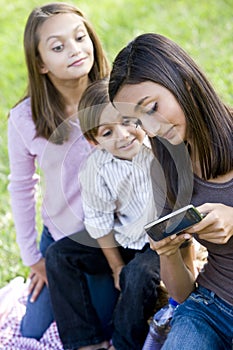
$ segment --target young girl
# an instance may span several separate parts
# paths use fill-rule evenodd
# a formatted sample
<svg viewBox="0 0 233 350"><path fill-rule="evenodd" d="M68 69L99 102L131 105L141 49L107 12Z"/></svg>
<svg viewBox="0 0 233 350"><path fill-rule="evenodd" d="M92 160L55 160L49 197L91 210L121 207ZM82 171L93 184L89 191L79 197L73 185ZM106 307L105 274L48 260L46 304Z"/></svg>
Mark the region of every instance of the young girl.
<svg viewBox="0 0 233 350"><path fill-rule="evenodd" d="M65 349L70 348L74 349L74 343L69 346L68 341L69 337L76 338L76 349L83 350L95 350L101 348L97 344L105 340L100 329L100 323L94 312L86 286L85 273L96 274L107 273L113 277L115 286L120 293L113 315L112 349L133 350L141 350L148 331L148 318L153 314L153 310L158 294L157 288L160 284L159 257L149 247L147 235L143 225L157 217L153 199L153 193L150 178L150 166L153 156L150 148L143 144L145 132L130 120L122 122L122 118L109 102L108 93L108 81L103 80L89 85L83 95L79 105L79 114L80 127L88 141L96 146L96 150L88 157L79 174L84 212L84 221L87 232L91 237L89 246L80 244L80 233L73 237L77 244L65 238L49 248L46 262L49 283L52 289L52 295L65 304L66 313L60 311L59 302L54 310L58 325L61 329L63 343ZM69 303L64 299L64 290L68 284L70 292ZM66 271L63 275L55 273L55 265L59 271L63 266ZM100 249L93 247L93 242L98 242ZM73 294L73 290L79 290L83 292ZM108 348L108 343L104 343L103 348ZM88 236L83 231L83 239ZM72 278L75 269L76 278ZM72 325L68 319L73 319ZM62 287L56 289L57 284Z"/></svg>
<svg viewBox="0 0 233 350"><path fill-rule="evenodd" d="M157 206L162 215L174 209L191 203L197 206L200 212L207 214L203 220L181 235L168 237L159 242L151 241L151 247L160 255L161 269L161 278L165 283L169 293L174 299L182 303L175 313L171 331L162 349L196 349L200 350L215 349L232 349L233 319L233 179L233 111L222 102L205 76L191 58L177 45L169 39L157 34L145 34L139 36L125 47L116 57L110 79L109 90L111 100L123 116L135 118L150 137L154 153L160 162L163 170L160 175L155 174L153 165L151 170ZM190 266L185 265L179 247L186 241L190 240L192 236L208 250L208 261L196 279L190 271ZM186 242L186 253L191 249L191 245ZM161 179L165 179L166 186L161 185ZM162 204L166 198L166 206Z"/></svg>
<svg viewBox="0 0 233 350"><path fill-rule="evenodd" d="M105 77L109 73L108 63L97 35L90 24L79 9L71 5L63 3L52 3L33 9L27 21L24 36L24 45L28 74L28 88L26 96L10 111L8 135L9 144L10 176L9 190L11 195L11 201L18 242L24 264L30 267L30 294L26 313L21 325L22 335L39 339L53 320L53 315L48 292L44 258L47 247L54 241L83 229L83 214L79 187L74 180L77 176L80 165L90 151L90 147L81 133L78 121L76 117L79 100L83 92L89 83L97 79ZM38 183L38 168L43 173L45 188L43 197L42 210L43 230L40 243L40 249L37 248L37 236L35 202L35 194Z"/></svg>

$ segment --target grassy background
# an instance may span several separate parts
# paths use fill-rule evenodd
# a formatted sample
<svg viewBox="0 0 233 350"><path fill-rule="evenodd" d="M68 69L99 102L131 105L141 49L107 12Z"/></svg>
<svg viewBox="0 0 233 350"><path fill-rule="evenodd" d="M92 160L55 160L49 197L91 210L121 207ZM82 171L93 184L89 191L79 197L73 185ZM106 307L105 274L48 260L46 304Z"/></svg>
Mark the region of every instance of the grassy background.
<svg viewBox="0 0 233 350"><path fill-rule="evenodd" d="M106 52L111 62L119 50L136 35L146 32L157 32L167 36L174 40L189 52L206 73L226 103L233 105L233 39L233 0L204 0L200 1L184 0L101 0L97 2L93 0L75 1L71 1L82 10L92 22L103 43ZM26 20L33 7L46 3L44 1L26 0L0 0L0 53L0 150L0 282L0 287L4 285L11 279L17 275L26 276L28 269L22 266L17 245L15 241L15 232L10 208L9 197L7 190L9 168L7 150L7 115L10 109L23 94L26 88L26 69L24 63L23 44L23 32Z"/></svg>

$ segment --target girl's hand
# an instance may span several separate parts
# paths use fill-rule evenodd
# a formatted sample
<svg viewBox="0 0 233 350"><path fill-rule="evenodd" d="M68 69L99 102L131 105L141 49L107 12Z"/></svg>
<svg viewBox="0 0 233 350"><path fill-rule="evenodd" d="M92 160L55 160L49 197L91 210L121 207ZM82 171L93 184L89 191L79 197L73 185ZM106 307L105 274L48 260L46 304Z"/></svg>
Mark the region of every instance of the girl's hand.
<svg viewBox="0 0 233 350"><path fill-rule="evenodd" d="M178 235L174 234L171 236L167 237L162 240L156 242L150 238L149 237L150 243L150 247L151 249L156 251L159 255L164 255L169 256L173 255L178 251L180 247L186 240L191 238L193 236L187 233L183 233Z"/></svg>
<svg viewBox="0 0 233 350"><path fill-rule="evenodd" d="M29 293L33 293L32 294L30 301L33 302L36 300L40 293L44 285L45 284L49 285L48 284L46 272L45 263L45 259L43 258L39 260L39 262L31 266L31 271L29 277L31 280L29 286Z"/></svg>
<svg viewBox="0 0 233 350"><path fill-rule="evenodd" d="M200 222L191 228L186 231L189 233L197 233L200 239L202 239L212 243L219 244L226 244L233 235L233 208L222 204L216 203L206 203L196 208L202 213L207 213L206 217Z"/></svg>

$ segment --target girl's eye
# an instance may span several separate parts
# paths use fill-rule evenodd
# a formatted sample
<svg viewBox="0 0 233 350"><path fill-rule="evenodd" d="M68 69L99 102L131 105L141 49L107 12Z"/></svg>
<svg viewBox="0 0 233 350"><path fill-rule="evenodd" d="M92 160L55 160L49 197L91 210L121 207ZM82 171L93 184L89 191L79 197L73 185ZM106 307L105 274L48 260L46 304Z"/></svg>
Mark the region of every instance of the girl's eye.
<svg viewBox="0 0 233 350"><path fill-rule="evenodd" d="M155 112L156 112L158 108L158 104L159 103L155 102L152 107L151 109L146 112L147 115L151 115Z"/></svg>
<svg viewBox="0 0 233 350"><path fill-rule="evenodd" d="M79 34L76 38L76 41L82 41L86 36L86 34L82 33L83 34Z"/></svg>
<svg viewBox="0 0 233 350"><path fill-rule="evenodd" d="M51 49L56 52L61 52L63 50L64 46L65 45L60 44L62 45L58 45L55 47Z"/></svg>

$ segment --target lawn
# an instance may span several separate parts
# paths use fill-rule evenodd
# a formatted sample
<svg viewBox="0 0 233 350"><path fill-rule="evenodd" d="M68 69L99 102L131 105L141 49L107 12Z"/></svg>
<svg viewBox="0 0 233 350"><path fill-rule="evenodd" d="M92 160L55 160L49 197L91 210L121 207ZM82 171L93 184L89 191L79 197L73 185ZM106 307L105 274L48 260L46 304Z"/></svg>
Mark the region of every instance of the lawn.
<svg viewBox="0 0 233 350"><path fill-rule="evenodd" d="M207 74L226 103L233 105L233 54L233 5L232 0L204 0L200 1L186 0L100 0L96 2L92 0L71 1L83 10L93 24L103 43L106 52L111 62L119 50L136 35L146 32L157 32L167 36L174 40L187 50ZM9 195L7 189L9 170L7 150L7 115L10 109L23 94L26 88L26 73L23 50L23 32L26 20L32 8L46 2L31 0L14 0L10 1L0 0L0 53L0 131L0 215L0 287L4 285L15 276L19 275L26 276L28 271L21 263L19 251L16 242L15 232L10 208ZM38 215L38 225L42 224Z"/></svg>

